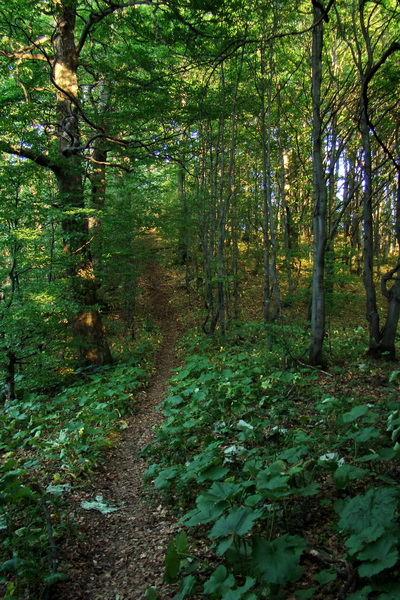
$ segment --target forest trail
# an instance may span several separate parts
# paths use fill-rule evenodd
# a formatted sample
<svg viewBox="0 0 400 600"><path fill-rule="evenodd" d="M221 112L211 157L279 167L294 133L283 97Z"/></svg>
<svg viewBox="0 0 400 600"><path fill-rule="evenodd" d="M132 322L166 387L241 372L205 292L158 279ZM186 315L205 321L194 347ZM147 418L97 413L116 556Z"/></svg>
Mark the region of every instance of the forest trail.
<svg viewBox="0 0 400 600"><path fill-rule="evenodd" d="M168 600L172 595L163 581L165 551L175 527L162 506L157 507L145 497L142 478L148 464L137 454L155 437L152 428L161 422L162 416L155 408L162 400L166 392L172 369L177 366L176 350L177 342L180 333L175 310L172 303L174 281L166 276L164 269L155 259L150 259L142 283L149 305L149 312L154 322L160 329L162 337L155 361L155 371L146 390L141 392L137 412L129 419L127 429L123 431L120 442L104 463L99 466L90 489L78 492L74 502L75 517L82 540L70 548L64 549L61 557L69 566L66 570L69 580L56 586L52 595L52 600L132 600L143 599L148 586L156 585L164 600ZM99 494L110 507L120 507L116 511L104 515L95 510L83 510L80 505L82 500L93 501Z"/></svg>

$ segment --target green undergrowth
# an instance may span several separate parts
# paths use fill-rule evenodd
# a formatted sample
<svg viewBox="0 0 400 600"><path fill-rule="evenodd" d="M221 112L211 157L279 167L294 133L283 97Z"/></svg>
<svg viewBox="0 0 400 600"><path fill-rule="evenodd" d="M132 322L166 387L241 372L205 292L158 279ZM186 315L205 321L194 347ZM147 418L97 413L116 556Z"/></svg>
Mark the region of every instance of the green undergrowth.
<svg viewBox="0 0 400 600"><path fill-rule="evenodd" d="M300 330L293 338L293 329L278 332L258 325L239 330L230 340L215 342L199 337L189 339L182 349L186 357L172 379L168 398L161 404L166 420L157 433L157 440L146 451L152 461L146 477L176 511L181 530L169 545L166 557L165 581L180 584L174 600L201 598L232 600L334 598L391 600L400 596L398 550L400 529L398 523L400 436L399 372L389 365L377 365L360 359L347 347L348 363L323 374L287 357L287 341L292 338L292 349L299 354L303 338ZM153 586L146 595L151 599L159 598Z"/></svg>
<svg viewBox="0 0 400 600"><path fill-rule="evenodd" d="M71 528L64 506L63 496L74 486L83 485L106 450L114 445L118 439L118 432L126 427L126 417L134 411L136 394L150 372L152 347L144 341L132 352L128 361L89 373L81 372L72 384L56 395L49 395L24 392L24 397L7 403L3 409L0 443L2 458L0 469L0 533L2 544L0 567L0 583L6 599L39 598L46 597L50 586L64 577L57 562L57 539Z"/></svg>

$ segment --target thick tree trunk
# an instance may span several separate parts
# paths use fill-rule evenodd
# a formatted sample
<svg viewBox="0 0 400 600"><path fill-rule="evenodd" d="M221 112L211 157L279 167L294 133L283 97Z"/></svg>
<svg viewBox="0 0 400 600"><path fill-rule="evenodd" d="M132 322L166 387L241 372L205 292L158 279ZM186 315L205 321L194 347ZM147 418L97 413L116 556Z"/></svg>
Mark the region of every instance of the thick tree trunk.
<svg viewBox="0 0 400 600"><path fill-rule="evenodd" d="M325 333L325 301L324 278L326 242L326 216L327 194L323 163L323 147L321 109L322 54L323 40L323 27L322 22L318 22L321 16L321 9L314 4L314 23L318 23L313 27L312 60L312 96L313 118L313 188L314 202L313 225L313 266L311 312L311 340L309 356L311 365L323 365L323 344Z"/></svg>
<svg viewBox="0 0 400 600"><path fill-rule="evenodd" d="M59 157L57 174L58 188L65 215L62 221L62 227L64 238L64 249L67 256L72 298L82 308L73 320L73 330L78 346L79 362L83 365L103 365L112 362L111 354L104 333L100 314L97 308L96 286L90 249L89 227L88 218L83 213L85 204L83 188L82 167L76 150L80 145L79 125L77 104L78 94L77 68L78 60L74 34L76 15L76 0L56 2L55 29L53 40L54 57L53 78L56 89L57 132Z"/></svg>
<svg viewBox="0 0 400 600"><path fill-rule="evenodd" d="M400 278L395 278L395 281L388 295L389 305L385 324L382 330L380 348L380 354L389 360L396 360L396 350L395 345L397 328L400 315Z"/></svg>
<svg viewBox="0 0 400 600"><path fill-rule="evenodd" d="M400 269L400 258L395 268L381 278L381 289L384 296L388 299L389 303L388 311L385 323L381 333L380 352L383 356L390 360L396 360L396 350L395 345L397 329L400 315L400 279L399 275ZM400 246L400 171L397 176L397 187L395 225L395 236L399 248ZM387 290L387 281L394 281L390 290Z"/></svg>

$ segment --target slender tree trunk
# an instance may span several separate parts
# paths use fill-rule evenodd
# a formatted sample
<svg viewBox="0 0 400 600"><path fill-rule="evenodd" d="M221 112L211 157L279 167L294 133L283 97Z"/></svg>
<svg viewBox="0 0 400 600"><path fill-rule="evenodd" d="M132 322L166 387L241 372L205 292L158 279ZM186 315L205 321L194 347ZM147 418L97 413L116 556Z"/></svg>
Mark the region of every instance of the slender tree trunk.
<svg viewBox="0 0 400 600"><path fill-rule="evenodd" d="M261 80L260 84L261 114L262 171L263 203L263 230L264 252L264 284L263 313L264 319L267 323L271 323L276 319L280 312L281 308L280 291L277 273L277 251L274 218L272 200L271 165L271 109L272 99L271 95L272 81L270 76L267 83L265 74L264 53L262 49L261 56ZM272 64L270 62L269 69L272 73ZM265 92L268 85L267 98ZM272 296L272 308L271 305L271 294ZM270 287L272 285L272 295Z"/></svg>
<svg viewBox="0 0 400 600"><path fill-rule="evenodd" d="M185 267L185 286L188 293L191 289L190 284L190 244L189 231L190 233L189 220L190 216L189 213L188 201L185 186L185 171L182 166L178 166L178 196L180 204L180 210L179 233L178 246L179 264Z"/></svg>
<svg viewBox="0 0 400 600"><path fill-rule="evenodd" d="M235 320L239 319L239 255L238 232L237 206L237 202L235 201L233 208L232 223L231 232L232 230L232 263L233 285L233 317ZM234 200L236 200L236 194L234 195Z"/></svg>
<svg viewBox="0 0 400 600"><path fill-rule="evenodd" d="M225 267L225 255L226 227L229 208L235 191L235 186L234 181L235 175L234 170L235 166L237 98L239 84L243 62L243 53L241 54L238 72L236 77L234 93L230 118L231 122L230 135L229 161L227 166L225 160L225 144L226 100L225 77L223 66L221 70L222 102L220 122L220 148L218 211L217 238L217 293L215 309L211 322L210 329L210 333L214 332L218 323L223 336L226 330L227 308L226 278Z"/></svg>
<svg viewBox="0 0 400 600"><path fill-rule="evenodd" d="M222 68L223 103L220 121L220 133L219 137L220 141L219 149L220 153L218 196L217 244L217 289L215 307L210 326L210 333L213 334L219 321L221 333L225 335L225 283L224 260L225 230L227 210L227 205L224 196L225 153L225 89L223 72Z"/></svg>
<svg viewBox="0 0 400 600"><path fill-rule="evenodd" d="M291 215L288 203L288 195L289 185L287 177L288 156L283 147L280 124L278 128L279 133L280 155L281 165L280 188L280 195L281 217L284 244L286 273L288 284L288 290L290 296L294 291L294 286L292 274L292 260L291 253L292 249L291 230Z"/></svg>
<svg viewBox="0 0 400 600"><path fill-rule="evenodd" d="M377 356L379 353L380 340L379 317L377 306L373 264L374 260L373 212L372 199L373 199L372 184L372 157L370 136L365 103L361 98L361 110L360 123L363 151L364 177L363 212L363 259L364 273L363 277L366 294L366 316L369 326L369 346L368 353L372 356Z"/></svg>
<svg viewBox="0 0 400 600"><path fill-rule="evenodd" d="M16 354L12 351L7 351L6 376L5 380L6 388L6 401L11 401L16 398L15 381L16 372L17 358Z"/></svg>
<svg viewBox="0 0 400 600"><path fill-rule="evenodd" d="M325 301L324 278L326 242L326 217L327 195L323 162L323 146L321 108L322 56L323 40L323 28L322 21L318 23L322 14L320 8L314 4L313 8L314 16L314 26L312 36L312 80L313 138L313 190L314 202L313 225L313 266L311 312L311 340L309 357L311 365L323 365L323 344L325 333Z"/></svg>

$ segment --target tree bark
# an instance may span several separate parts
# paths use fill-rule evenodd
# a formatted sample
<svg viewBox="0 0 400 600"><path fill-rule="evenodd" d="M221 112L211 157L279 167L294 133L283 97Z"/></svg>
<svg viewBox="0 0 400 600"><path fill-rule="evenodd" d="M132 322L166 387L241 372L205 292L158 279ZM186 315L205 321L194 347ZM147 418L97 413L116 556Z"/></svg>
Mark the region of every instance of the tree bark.
<svg viewBox="0 0 400 600"><path fill-rule="evenodd" d="M262 154L263 220L264 266L264 281L263 290L264 294L263 303L263 315L266 323L273 323L278 316L281 310L280 290L277 273L277 249L272 199L271 168L271 107L272 101L271 94L272 82L271 77L266 82L264 59L264 53L262 49L261 56L261 87L260 91L261 107L261 132ZM265 87L268 86L267 95L267 99L265 96ZM272 73L272 65L270 61L269 69ZM271 295L272 297L272 308L271 305Z"/></svg>
<svg viewBox="0 0 400 600"><path fill-rule="evenodd" d="M368 353L372 356L378 356L380 343L379 315L377 307L376 292L373 274L374 249L373 228L372 189L372 161L369 129L366 114L366 106L361 98L361 107L360 124L363 150L364 176L363 215L363 262L364 270L363 277L366 296L366 316L369 326L369 346Z"/></svg>
<svg viewBox="0 0 400 600"><path fill-rule="evenodd" d="M55 2L55 31L53 37L54 60L52 77L56 90L56 105L58 152L58 168L56 174L59 193L64 210L62 225L64 240L64 250L68 260L68 275L71 281L71 292L73 301L83 307L74 318L72 325L78 348L79 361L81 365L104 365L113 362L105 336L100 313L97 308L97 297L90 246L89 221L84 212L85 205L84 198L82 165L76 149L80 147L80 139L78 105L78 80L77 76L78 54L75 42L76 0Z"/></svg>
<svg viewBox="0 0 400 600"><path fill-rule="evenodd" d="M322 60L323 36L323 25L321 19L322 12L319 5L313 4L314 25L312 36L312 94L313 128L312 134L313 142L313 192L314 202L313 225L313 266L311 312L311 340L309 358L311 365L323 365L323 344L325 333L325 301L324 278L326 242L326 218L327 192L324 174L321 104Z"/></svg>
<svg viewBox="0 0 400 600"><path fill-rule="evenodd" d="M363 62L359 56L358 65L361 81L360 106L360 126L363 150L364 168L363 226L364 246L363 251L364 273L364 283L366 294L366 316L369 326L369 342L368 355L379 358L383 352L393 357L395 356L394 338L398 320L397 306L398 291L397 280L393 286L391 292L385 294L389 299L389 309L385 326L380 331L379 322L379 315L376 298L376 291L374 279L374 240L373 217L373 185L372 154L370 134L371 131L383 149L393 161L393 162L399 172L399 166L389 150L376 133L368 113L368 86L374 76L391 55L400 50L400 44L393 42L374 65L373 48L364 13L365 2L360 2L360 24L367 52L367 65L363 68ZM399 268L397 267L391 272L392 274ZM387 281L387 274L382 281ZM399 206L395 208L398 215ZM385 343L382 341L385 336ZM382 291L387 288L382 287Z"/></svg>
<svg viewBox="0 0 400 600"><path fill-rule="evenodd" d="M379 348L380 354L389 360L395 360L396 356L395 342L398 323L400 315L400 278L397 274L400 270L400 258L397 265L397 266L388 273L382 277L381 284L382 294L388 299L389 303L388 311L385 323L381 333L380 346ZM387 281L394 281L394 282L390 290L387 289Z"/></svg>

